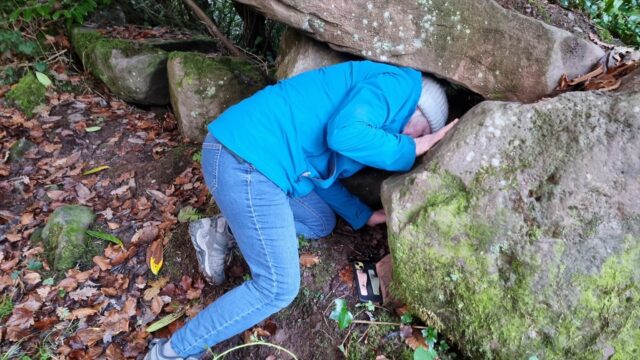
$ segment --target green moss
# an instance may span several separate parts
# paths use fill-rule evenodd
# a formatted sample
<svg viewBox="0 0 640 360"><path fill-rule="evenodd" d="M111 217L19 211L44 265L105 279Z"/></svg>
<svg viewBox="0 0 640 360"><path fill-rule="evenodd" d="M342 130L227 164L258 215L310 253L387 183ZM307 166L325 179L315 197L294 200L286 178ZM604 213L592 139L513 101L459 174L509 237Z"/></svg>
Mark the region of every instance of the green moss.
<svg viewBox="0 0 640 360"><path fill-rule="evenodd" d="M7 294L8 295L3 295L1 299L0 300L0 320L7 316L9 316L13 311L14 306L12 298Z"/></svg>
<svg viewBox="0 0 640 360"><path fill-rule="evenodd" d="M31 116L35 107L45 102L46 87L40 83L32 72L28 72L25 76L23 76L16 86L6 94L6 99L11 101L28 116Z"/></svg>
<svg viewBox="0 0 640 360"><path fill-rule="evenodd" d="M89 208L82 206L70 205L66 205L57 209L49 218L42 232L42 236L45 242L45 254L55 270L63 271L78 265L82 266L91 264L92 257L100 253L101 249L101 244L86 237L85 232L93 220L93 212Z"/></svg>
<svg viewBox="0 0 640 360"><path fill-rule="evenodd" d="M533 275L538 273L539 259L525 257L528 252L499 241L505 234L474 216L475 199L460 181L433 167L429 173L429 194L424 207L415 213L407 226L398 234L390 234L390 246L394 261L394 282L391 290L398 298L406 301L414 312L429 324L443 330L460 343L470 357L491 359L536 357L548 359L582 358L595 359L602 357L602 342L616 350L614 358L625 359L638 358L639 350L640 300L639 281L636 268L640 262L640 244L637 238L628 236L626 248L603 265L599 274L578 276L574 281L581 292L579 301L560 313L573 314L567 318L554 310L558 304L546 304L544 293L555 291L560 276L566 272L561 260L565 247L562 241L556 242L551 255L548 284L539 292L534 290ZM536 240L543 236L543 229L534 225L523 233ZM606 328L600 328L600 324L607 324Z"/></svg>

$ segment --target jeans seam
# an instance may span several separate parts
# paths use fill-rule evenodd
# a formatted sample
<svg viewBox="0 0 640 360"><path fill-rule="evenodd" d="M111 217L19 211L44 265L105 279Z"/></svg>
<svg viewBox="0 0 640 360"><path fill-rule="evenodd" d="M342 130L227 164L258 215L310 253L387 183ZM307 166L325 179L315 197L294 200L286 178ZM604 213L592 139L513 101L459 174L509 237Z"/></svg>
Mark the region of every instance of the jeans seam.
<svg viewBox="0 0 640 360"><path fill-rule="evenodd" d="M293 198L294 202L295 201L315 215L315 216L319 218L322 224L323 228L323 233L326 232L326 231L328 227L323 217L312 208L300 200L296 198ZM316 233L316 236L321 237L320 235Z"/></svg>
<svg viewBox="0 0 640 360"><path fill-rule="evenodd" d="M255 213L252 201L251 180L251 175L250 172L247 176L247 180L250 206L253 220L258 232L261 244L265 253L273 279L273 298L275 301L276 294L277 280L273 265L265 244L264 238L260 229ZM262 303L254 307L230 320L219 326L205 335L198 338L199 339L208 338L210 335L252 313L264 307L269 303L270 299L265 300L263 299ZM177 351L180 353L186 352L194 347L199 341L195 341L194 343L182 351Z"/></svg>

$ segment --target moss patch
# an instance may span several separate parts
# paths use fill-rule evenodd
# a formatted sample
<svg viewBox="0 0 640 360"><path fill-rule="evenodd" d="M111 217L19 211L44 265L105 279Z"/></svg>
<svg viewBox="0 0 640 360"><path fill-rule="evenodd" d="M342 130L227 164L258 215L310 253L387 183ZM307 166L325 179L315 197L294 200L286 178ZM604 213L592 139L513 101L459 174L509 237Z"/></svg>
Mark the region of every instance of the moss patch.
<svg viewBox="0 0 640 360"><path fill-rule="evenodd" d="M45 253L54 270L63 271L74 267L78 265L82 266L91 264L92 257L100 253L102 249L99 243L85 236L85 232L90 224L93 222L93 212L88 207L73 205L65 205L55 210L48 220L42 232L42 237L45 243Z"/></svg>
<svg viewBox="0 0 640 360"><path fill-rule="evenodd" d="M6 99L11 101L28 116L31 116L35 107L45 102L46 87L40 83L32 72L28 72L25 76L23 76L16 86L6 94Z"/></svg>

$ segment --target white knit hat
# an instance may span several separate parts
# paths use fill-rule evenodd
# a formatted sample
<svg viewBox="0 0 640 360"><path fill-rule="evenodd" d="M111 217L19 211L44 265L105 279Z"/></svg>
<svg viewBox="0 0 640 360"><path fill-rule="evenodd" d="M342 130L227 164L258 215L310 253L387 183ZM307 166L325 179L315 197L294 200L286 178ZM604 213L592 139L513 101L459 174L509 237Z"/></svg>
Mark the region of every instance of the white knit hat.
<svg viewBox="0 0 640 360"><path fill-rule="evenodd" d="M431 128L431 133L434 133L443 128L448 117L448 104L446 94L444 89L434 78L422 75L422 91L418 103L418 108L426 118Z"/></svg>

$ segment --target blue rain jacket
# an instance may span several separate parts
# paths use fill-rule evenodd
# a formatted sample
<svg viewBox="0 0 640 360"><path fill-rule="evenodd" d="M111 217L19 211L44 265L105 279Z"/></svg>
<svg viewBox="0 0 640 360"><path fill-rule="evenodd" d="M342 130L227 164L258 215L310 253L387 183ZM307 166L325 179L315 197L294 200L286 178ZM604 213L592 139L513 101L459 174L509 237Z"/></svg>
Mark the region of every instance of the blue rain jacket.
<svg viewBox="0 0 640 360"><path fill-rule="evenodd" d="M290 196L301 197L314 190L342 217L355 229L364 226L373 212L356 197L347 191L338 180L352 175L366 166L392 171L409 171L415 160L415 142L411 137L400 134L416 108L421 91L421 73L413 69L368 61L352 61L306 72L265 88L252 96L229 108L208 126L208 130L227 148L251 164Z"/></svg>

